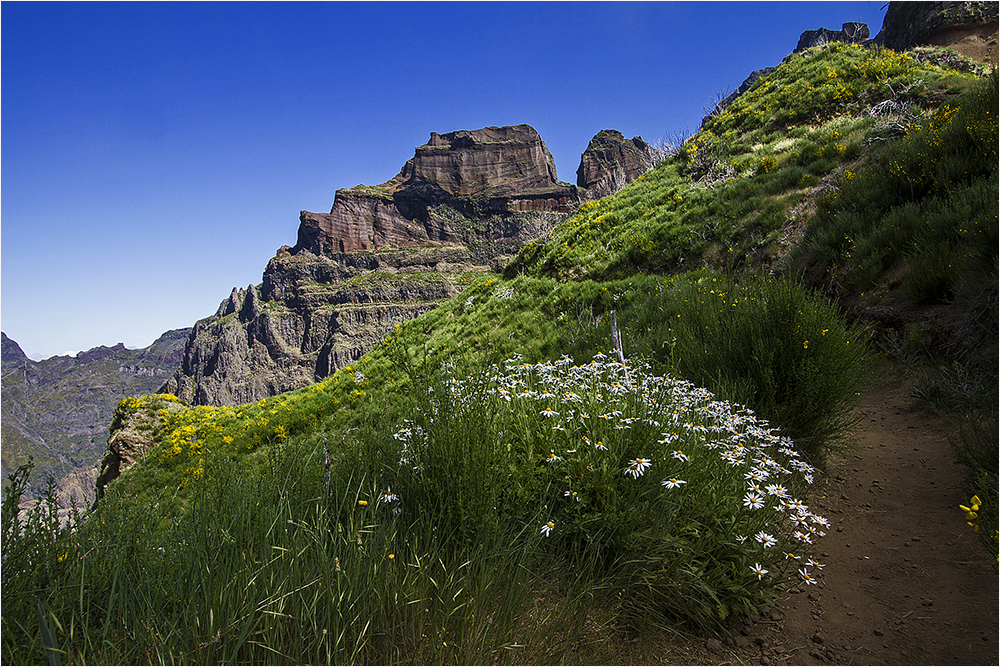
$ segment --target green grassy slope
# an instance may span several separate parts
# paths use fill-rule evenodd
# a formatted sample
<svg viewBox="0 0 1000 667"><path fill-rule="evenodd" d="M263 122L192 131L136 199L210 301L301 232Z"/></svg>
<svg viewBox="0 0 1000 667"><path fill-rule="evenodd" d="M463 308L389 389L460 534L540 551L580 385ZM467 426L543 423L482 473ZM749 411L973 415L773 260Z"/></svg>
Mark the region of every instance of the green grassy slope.
<svg viewBox="0 0 1000 667"><path fill-rule="evenodd" d="M711 631L766 602L780 586L812 584L822 569L812 558L827 522L799 501L830 448L842 444L870 365L869 326L847 320L831 294L850 302L876 286L888 298L922 302L956 298L974 284L996 291L996 78L969 75L888 51L831 45L793 56L688 141L677 154L615 195L588 204L544 240L523 248L505 275L483 277L439 307L403 325L359 362L310 387L239 407L191 407L157 413L157 397L131 399L118 406L116 423L141 410L157 417L144 427L158 445L117 480L81 530L64 534L36 516L34 532L19 533L4 507L5 561L23 568L4 587L4 661L39 660L55 647L81 662L611 662L587 637L635 634L649 628ZM995 533L995 470L979 490L981 534ZM628 365L614 362L612 315ZM905 243L895 250L876 251L894 233Z"/></svg>
<svg viewBox="0 0 1000 667"><path fill-rule="evenodd" d="M519 352L533 362L567 353L583 358L611 347L606 314L615 309L624 328L626 353L643 355L717 390L726 390L761 411L797 435L822 439L820 433L796 432L798 410L761 400L760 395L801 395L811 378L784 378L781 389L767 388L774 378L747 380L745 367L729 374L710 358L718 351L702 346L702 355L667 353L678 308L670 298L690 304L689 286L667 290L669 270L702 262L731 271L756 257L783 258L781 235L808 219L801 203L812 200L825 221L833 203L855 183L881 184L882 173L852 179L885 145L910 146L941 130L944 114L951 120L957 107L945 107L918 132L920 104L932 109L975 85L978 79L889 51L834 44L791 57L693 137L676 156L612 196L584 205L577 215L555 230L546 243L527 246L507 272L530 274L507 280L492 277L478 282L450 302L406 325L358 364L312 387L240 408L196 408L163 427L164 450L176 450L178 441L187 439L215 452L248 453L327 423L343 428L361 419L367 405L384 401L406 407L408 389L427 381L446 360L463 373ZM749 351L770 347L783 360L800 349L813 365L822 364L814 335L787 328L759 326L755 315L742 344L730 336L733 358L763 356ZM904 140L884 140L892 125L870 111L889 100L901 110L891 120L907 119L912 126ZM825 247L828 255L848 256L843 245L814 240L819 232L809 229L805 248ZM736 324L722 322L692 325L704 339ZM811 327L821 333L824 321L836 322L836 312L828 309ZM757 278L744 280L749 295L771 280ZM816 262L800 250L795 267L808 267ZM821 305L817 298L804 295L780 299ZM987 220L973 242L989 244ZM705 277L695 274L675 280L675 285L696 283ZM727 284L718 294L733 292L734 278L715 276ZM972 96L982 107L988 85ZM989 127L976 140L990 147ZM181 466L190 475L199 467L189 462ZM164 470L133 473L161 477ZM353 382L354 371L360 371L366 380ZM813 350L802 344L812 338ZM852 330L844 339L861 335Z"/></svg>
<svg viewBox="0 0 1000 667"><path fill-rule="evenodd" d="M616 194L588 204L544 241L527 245L508 271L575 279L619 277L641 271L670 272L705 265L728 270L771 264L786 251L813 209L817 199L835 190L845 172L866 161L872 143L905 131L905 123L917 121L923 109L931 110L975 84L976 77L934 65L933 51L926 52L924 63L909 55L851 45L833 44L792 55L772 73L762 78L723 112L714 116L673 157Z"/></svg>

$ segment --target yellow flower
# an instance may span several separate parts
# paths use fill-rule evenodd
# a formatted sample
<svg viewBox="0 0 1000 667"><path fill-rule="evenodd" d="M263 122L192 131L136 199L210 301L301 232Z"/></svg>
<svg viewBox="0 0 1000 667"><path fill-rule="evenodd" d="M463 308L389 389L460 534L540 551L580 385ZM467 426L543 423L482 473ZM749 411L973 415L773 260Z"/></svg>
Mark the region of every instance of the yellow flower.
<svg viewBox="0 0 1000 667"><path fill-rule="evenodd" d="M359 506L366 506L368 503L368 501L364 500L359 500L358 503Z"/></svg>
<svg viewBox="0 0 1000 667"><path fill-rule="evenodd" d="M960 509L966 512L966 516L967 520L971 520L977 518L978 514L977 513L981 505L981 501L976 494L970 500L970 506L963 505L959 505Z"/></svg>

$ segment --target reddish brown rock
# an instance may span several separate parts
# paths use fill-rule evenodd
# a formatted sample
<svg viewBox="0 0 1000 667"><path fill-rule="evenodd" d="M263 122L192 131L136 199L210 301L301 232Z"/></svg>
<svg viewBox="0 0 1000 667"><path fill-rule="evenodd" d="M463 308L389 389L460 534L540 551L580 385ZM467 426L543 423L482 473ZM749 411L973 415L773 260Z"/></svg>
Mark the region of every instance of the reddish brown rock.
<svg viewBox="0 0 1000 667"><path fill-rule="evenodd" d="M416 149L415 156L405 164L399 175L386 184L396 191L413 192L428 185L454 197L468 197L487 192L493 196L505 197L554 188L572 190L569 186L558 182L553 158L536 130L530 126L523 124L509 127L491 127L470 131L463 130L442 134L432 133L428 143Z"/></svg>
<svg viewBox="0 0 1000 667"><path fill-rule="evenodd" d="M316 255L375 250L388 245L406 247L426 244L429 239L426 229L402 216L391 199L353 194L349 191L342 190L337 193L333 209L327 214L301 211L297 243L292 253L307 249Z"/></svg>
<svg viewBox="0 0 1000 667"><path fill-rule="evenodd" d="M572 213L581 200L577 187L557 181L554 160L538 133L527 124L450 132L445 134L432 133L427 144L416 148L415 154L394 178L384 184L338 190L330 214L301 212L297 245L291 250L292 254L305 250L317 255L377 250L386 247L419 247L437 243L463 243L468 241L462 223L523 212L541 212ZM441 206L453 209L451 215L434 214Z"/></svg>

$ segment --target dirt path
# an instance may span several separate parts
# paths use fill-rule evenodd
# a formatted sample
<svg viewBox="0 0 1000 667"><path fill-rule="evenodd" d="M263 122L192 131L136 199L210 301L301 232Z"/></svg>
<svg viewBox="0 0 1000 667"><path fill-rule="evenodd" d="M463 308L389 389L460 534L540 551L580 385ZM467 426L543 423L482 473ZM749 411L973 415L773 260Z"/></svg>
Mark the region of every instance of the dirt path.
<svg viewBox="0 0 1000 667"><path fill-rule="evenodd" d="M948 440L958 436L955 428L945 418L919 410L910 395L910 384L887 365L883 379L870 387L861 405L864 418L856 430L858 448L832 460L826 474L818 477L809 504L831 521L830 533L819 543L820 561L827 564L820 584L791 590L774 609L726 643L706 643L706 659L713 664L857 664L922 665L933 664L998 665L998 578L957 506L967 502L961 487L965 468L956 461Z"/></svg>

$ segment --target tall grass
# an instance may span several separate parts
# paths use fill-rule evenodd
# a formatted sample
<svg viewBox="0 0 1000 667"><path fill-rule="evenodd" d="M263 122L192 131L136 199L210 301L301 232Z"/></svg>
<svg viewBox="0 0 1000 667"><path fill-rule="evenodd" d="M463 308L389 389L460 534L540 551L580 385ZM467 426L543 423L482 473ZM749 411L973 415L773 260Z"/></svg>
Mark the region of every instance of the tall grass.
<svg viewBox="0 0 1000 667"><path fill-rule="evenodd" d="M34 570L12 559L45 532L46 525L34 518L5 535L3 651L4 663L35 663L54 656L61 661L114 664L317 663L464 663L555 662L563 649L535 640L555 627L570 634L584 609L570 597L541 616L533 610L536 598L550 593L544 569L527 545L495 529L469 543L457 539L454 526L428 508L410 517L394 519L375 499L376 484L360 472L344 487L334 481L326 492L320 450L290 446L289 450L274 458L263 476L251 480L221 462L205 475L187 515L166 515L156 503L137 504L111 491L99 510L74 531L64 531L44 549L35 549ZM35 606L43 610L44 623L37 617Z"/></svg>
<svg viewBox="0 0 1000 667"><path fill-rule="evenodd" d="M638 349L679 375L754 409L755 413L779 425L797 444L798 449L810 462L821 463L827 450L843 443L854 423L853 410L869 377L866 360L868 332L859 325L846 325L834 305L800 287L794 279L752 274L738 279L706 272L677 278L664 285L660 293L647 295L633 305L634 319L629 320Z"/></svg>
<svg viewBox="0 0 1000 667"><path fill-rule="evenodd" d="M207 458L203 474L192 480L187 511L179 515L169 501L171 489L138 501L114 484L100 504L71 530L52 522L52 510L38 510L23 522L15 510L23 485L16 476L4 501L4 662L36 662L45 659L99 663L338 662L502 663L562 661L581 640L590 609L609 610L619 628L654 622L693 629L714 628L766 601L774 587L787 580L815 581L821 567L804 559L828 522L794 498L814 473L789 442L746 410L681 381L600 358L581 366L567 358L530 365L516 358L465 377L444 376L424 387L410 420L374 416L349 433L322 431L286 439L252 473L228 456Z"/></svg>

